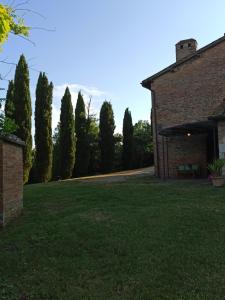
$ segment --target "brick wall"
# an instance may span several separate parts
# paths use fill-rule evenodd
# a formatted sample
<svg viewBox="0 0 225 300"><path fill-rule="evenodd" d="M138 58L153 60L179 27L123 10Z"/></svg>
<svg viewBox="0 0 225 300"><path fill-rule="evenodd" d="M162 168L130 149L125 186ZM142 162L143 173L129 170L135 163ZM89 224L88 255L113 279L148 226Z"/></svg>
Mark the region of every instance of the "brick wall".
<svg viewBox="0 0 225 300"><path fill-rule="evenodd" d="M22 209L23 205L23 152L22 143L15 142L5 139L0 139L0 227L4 226L8 223L20 213Z"/></svg>
<svg viewBox="0 0 225 300"><path fill-rule="evenodd" d="M181 65L157 78L151 83L151 90L154 91L155 114L154 119L157 123L157 127L154 132L154 140L159 140L158 145L158 152L155 145L155 152L160 153L156 164L159 163L160 175L162 177L163 161L162 150L163 148L162 139L158 132L163 128L191 122L207 120L208 116L214 114L223 103L225 96L225 42L220 43ZM170 146L168 152L170 162L171 174L174 174L174 170L180 162L180 158L185 152L185 161L191 163L196 152L195 147L199 147L202 155L207 144L203 138L201 146L193 143L179 145L179 151L174 151ZM201 164L205 165L205 153Z"/></svg>

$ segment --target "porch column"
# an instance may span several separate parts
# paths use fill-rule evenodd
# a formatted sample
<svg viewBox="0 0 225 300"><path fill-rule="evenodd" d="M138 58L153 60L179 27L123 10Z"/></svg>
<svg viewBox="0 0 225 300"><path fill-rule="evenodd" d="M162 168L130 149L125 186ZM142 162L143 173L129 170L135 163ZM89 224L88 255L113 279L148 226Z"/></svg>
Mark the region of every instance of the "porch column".
<svg viewBox="0 0 225 300"><path fill-rule="evenodd" d="M221 158L225 158L225 121L223 120L219 121L218 122L218 136L219 152L219 157ZM223 175L225 175L225 166L223 170Z"/></svg>

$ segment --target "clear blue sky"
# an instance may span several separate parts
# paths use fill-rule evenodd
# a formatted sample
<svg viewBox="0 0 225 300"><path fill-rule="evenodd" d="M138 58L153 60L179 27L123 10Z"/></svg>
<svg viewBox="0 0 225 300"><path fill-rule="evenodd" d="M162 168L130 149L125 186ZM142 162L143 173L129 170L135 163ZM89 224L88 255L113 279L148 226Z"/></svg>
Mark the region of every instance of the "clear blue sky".
<svg viewBox="0 0 225 300"><path fill-rule="evenodd" d="M60 100L65 85L70 85L75 99L78 88L82 88L87 99L88 95L93 95L93 108L96 112L105 98L111 101L114 109L117 131L121 131L123 114L126 107L130 107L134 123L140 119L149 119L151 103L149 92L142 87L139 82L175 61L175 43L182 39L191 38L197 39L200 48L225 34L225 0L191 0L187 1L169 0L138 0L56 0L31 0L27 7L44 15L46 20L32 14L25 15L28 25L49 28L56 28L56 32L47 32L39 30L33 30L30 37L36 44L36 47L19 38L11 36L0 55L2 59L7 57L9 61L17 62L20 54L24 53L30 64L33 68L47 72L49 78L56 87L53 110L55 126L59 114ZM36 71L30 71L32 95L33 95L38 75ZM6 72L8 67L1 66L1 73ZM8 79L13 78L14 70L8 75ZM24 1L15 0L14 5ZM10 0L2 2L10 4Z"/></svg>

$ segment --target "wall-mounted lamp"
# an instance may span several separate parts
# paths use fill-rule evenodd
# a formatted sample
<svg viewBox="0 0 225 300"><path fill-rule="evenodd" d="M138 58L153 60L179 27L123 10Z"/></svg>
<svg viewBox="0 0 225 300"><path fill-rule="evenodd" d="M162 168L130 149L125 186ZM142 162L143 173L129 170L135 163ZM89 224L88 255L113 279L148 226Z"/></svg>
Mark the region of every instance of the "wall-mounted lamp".
<svg viewBox="0 0 225 300"><path fill-rule="evenodd" d="M190 137L191 135L191 133L187 133L187 136Z"/></svg>

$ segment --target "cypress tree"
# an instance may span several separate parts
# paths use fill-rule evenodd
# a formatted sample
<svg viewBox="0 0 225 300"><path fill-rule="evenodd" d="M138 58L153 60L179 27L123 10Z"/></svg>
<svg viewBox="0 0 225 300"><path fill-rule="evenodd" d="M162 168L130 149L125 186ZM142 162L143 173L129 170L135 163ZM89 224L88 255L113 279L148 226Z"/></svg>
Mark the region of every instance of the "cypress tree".
<svg viewBox="0 0 225 300"><path fill-rule="evenodd" d="M101 162L101 169L103 173L106 173L112 171L114 160L115 145L114 138L114 132L115 128L114 115L111 103L106 101L105 101L102 106L100 112L100 122L99 126L100 132L100 140Z"/></svg>
<svg viewBox="0 0 225 300"><path fill-rule="evenodd" d="M75 122L76 144L76 155L75 164L74 175L78 177L81 176L87 175L90 156L90 154L88 142L87 121L86 116L85 104L81 92L79 92L75 110Z"/></svg>
<svg viewBox="0 0 225 300"><path fill-rule="evenodd" d="M75 161L75 123L74 119L73 108L71 100L71 96L68 86L65 91L65 93L61 101L60 127L60 174L62 179L66 179L71 177L72 175L73 170Z"/></svg>
<svg viewBox="0 0 225 300"><path fill-rule="evenodd" d="M128 108L125 111L124 115L123 124L123 147L122 156L123 168L126 169L131 169L133 165L133 129L132 118L131 113Z"/></svg>
<svg viewBox="0 0 225 300"><path fill-rule="evenodd" d="M13 80L10 80L8 85L7 96L6 94L5 111L5 116L9 118L14 119L14 109L15 111L14 102L14 84Z"/></svg>
<svg viewBox="0 0 225 300"><path fill-rule="evenodd" d="M52 129L51 125L52 119L52 102L53 84L48 82L48 78L46 77L45 73L40 73L37 84L36 91L35 114L35 141L36 153L35 160L36 174L36 178L37 182L46 182L51 179L52 169L52 153L53 149L52 142Z"/></svg>
<svg viewBox="0 0 225 300"><path fill-rule="evenodd" d="M16 68L14 84L14 107L15 105L14 119L17 126L17 129L15 134L25 142L25 146L23 151L24 171L24 183L28 182L29 173L31 168L32 162L32 146L31 123L31 117L32 113L31 104L31 100L29 86L29 73L28 66L25 59L24 55L21 55L18 64Z"/></svg>

